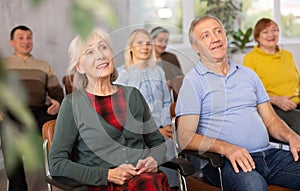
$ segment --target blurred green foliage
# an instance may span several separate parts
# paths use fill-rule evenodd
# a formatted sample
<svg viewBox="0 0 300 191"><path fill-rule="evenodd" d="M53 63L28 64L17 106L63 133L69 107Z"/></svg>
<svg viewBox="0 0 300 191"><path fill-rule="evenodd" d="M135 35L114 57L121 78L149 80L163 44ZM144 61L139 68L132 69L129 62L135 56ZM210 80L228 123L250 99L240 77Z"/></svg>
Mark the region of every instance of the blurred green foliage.
<svg viewBox="0 0 300 191"><path fill-rule="evenodd" d="M71 21L71 25L75 33L78 34L84 38L88 36L90 31L94 28L97 19L103 21L111 26L115 26L117 23L117 17L113 8L110 0L73 0L71 6L71 10L70 8L69 16Z"/></svg>
<svg viewBox="0 0 300 191"><path fill-rule="evenodd" d="M235 23L234 25L234 23L239 14L241 13L242 9L242 3L240 2L235 1L231 0L195 0L195 16L198 17L207 14L213 15L221 20L227 33L229 33L234 30Z"/></svg>
<svg viewBox="0 0 300 191"><path fill-rule="evenodd" d="M40 135L37 131L37 125L30 111L26 106L26 96L22 86L16 77L6 72L3 62L0 54L0 116L3 111L6 120L2 120L2 127L1 132L7 147L6 152L7 159L6 168L8 171L13 169L17 161L15 161L17 155L21 155L26 159L25 163L27 167L33 170L42 168L43 164L42 139ZM88 36L89 33L95 25L95 19L100 18L112 26L116 25L117 21L117 18L109 0L73 0L69 11L70 23L75 33L80 35L84 38ZM41 4L47 0L28 0L32 7L38 9ZM19 123L16 122L5 115L5 111L9 111L17 119Z"/></svg>
<svg viewBox="0 0 300 191"><path fill-rule="evenodd" d="M72 0L70 9L68 13L70 21L71 26L76 34L79 34L81 37L86 38L92 30L96 24L96 19L101 20L111 26L116 26L118 22L117 18L118 18L112 6L112 2L109 0ZM32 4L34 8L37 8L44 2L48 0L29 0L31 4Z"/></svg>
<svg viewBox="0 0 300 191"><path fill-rule="evenodd" d="M40 136L37 130L37 126L30 112L24 103L25 99L25 92L16 77L6 72L2 59L0 59L0 111L4 113L4 120L0 123L2 123L2 127L1 131L3 140L7 146L6 153L7 158L6 169L9 171L13 170L16 162L17 155L21 155L25 158L26 164L28 168L33 170L42 168L43 164L42 145L42 141ZM19 122L18 124L5 115L6 111L9 111L12 115L16 117Z"/></svg>

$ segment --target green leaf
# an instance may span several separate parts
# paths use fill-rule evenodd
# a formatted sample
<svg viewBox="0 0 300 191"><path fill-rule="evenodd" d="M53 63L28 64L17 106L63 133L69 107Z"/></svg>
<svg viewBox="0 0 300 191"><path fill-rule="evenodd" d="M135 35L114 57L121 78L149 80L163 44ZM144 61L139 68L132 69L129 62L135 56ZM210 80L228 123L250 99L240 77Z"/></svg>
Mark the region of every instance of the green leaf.
<svg viewBox="0 0 300 191"><path fill-rule="evenodd" d="M17 160L21 155L24 160L24 162L28 168L28 169L33 171L39 169L43 169L43 159L42 140L40 136L35 129L28 129L21 127L18 124L8 119L3 121L3 140L6 147L4 151L6 156L6 168L8 172L13 171L19 161Z"/></svg>
<svg viewBox="0 0 300 191"><path fill-rule="evenodd" d="M10 117L4 113L4 120L0 123L2 123L1 131L2 135L3 146L5 144L6 149L2 152L5 152L7 159L5 166L8 171L12 171L14 169L17 162L17 158L21 158L18 156L23 156L26 162L28 162L28 167L32 169L40 169L43 162L42 147L41 140L41 136L37 132L37 126L32 114L24 103L25 99L25 92L22 87L17 78L11 74L6 71L2 60L0 58L0 111L3 112L9 110L12 115L17 119L19 123L17 123L10 119Z"/></svg>
<svg viewBox="0 0 300 191"><path fill-rule="evenodd" d="M231 50L230 52L233 53L240 52L244 52L246 48L250 48L254 46L252 46L246 45L252 41L251 35L252 36L253 29L250 27L244 32L240 29L237 31L231 33L233 40L229 42L229 43Z"/></svg>
<svg viewBox="0 0 300 191"><path fill-rule="evenodd" d="M33 7L37 7L42 4L43 1L46 1L44 0L30 0L30 2Z"/></svg>
<svg viewBox="0 0 300 191"><path fill-rule="evenodd" d="M93 30L94 22L94 18L92 14L87 10L80 6L79 6L75 3L74 3L70 10L70 14L71 22L73 28L76 33L80 35L83 39L86 39L91 31Z"/></svg>
<svg viewBox="0 0 300 191"><path fill-rule="evenodd" d="M5 69L4 65L2 61L2 60L1 58L0 60L0 81L1 81L5 78L6 72L5 74ZM1 57L1 56L0 54L0 59Z"/></svg>
<svg viewBox="0 0 300 191"><path fill-rule="evenodd" d="M1 95L0 93L1 106L4 108L0 108L1 111L8 109L19 121L23 123L25 127L30 128L36 128L36 124L31 113L27 107L26 107L22 101L8 86L2 82L0 82L0 87ZM5 102L2 101L5 100Z"/></svg>
<svg viewBox="0 0 300 191"><path fill-rule="evenodd" d="M248 28L245 35L245 36L248 40L252 34L253 29L252 28Z"/></svg>

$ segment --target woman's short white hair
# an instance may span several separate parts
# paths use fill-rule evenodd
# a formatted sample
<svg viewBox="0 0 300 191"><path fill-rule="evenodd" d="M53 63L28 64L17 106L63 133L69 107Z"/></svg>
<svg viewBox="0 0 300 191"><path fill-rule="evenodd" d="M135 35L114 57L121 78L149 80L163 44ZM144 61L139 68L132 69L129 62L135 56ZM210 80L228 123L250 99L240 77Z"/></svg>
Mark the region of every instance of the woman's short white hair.
<svg viewBox="0 0 300 191"><path fill-rule="evenodd" d="M105 31L99 28L95 28L89 35L86 39L85 39L80 36L79 35L74 38L71 42L68 49L69 63L67 70L67 75L74 75L74 78L73 85L75 89L80 89L85 88L88 82L86 77L85 74L80 74L77 70L77 68L76 68L79 63L80 58L83 54L83 53L86 49L88 44L101 40L105 41L112 52L113 52L111 40L108 33ZM114 78L113 81L115 80Z"/></svg>

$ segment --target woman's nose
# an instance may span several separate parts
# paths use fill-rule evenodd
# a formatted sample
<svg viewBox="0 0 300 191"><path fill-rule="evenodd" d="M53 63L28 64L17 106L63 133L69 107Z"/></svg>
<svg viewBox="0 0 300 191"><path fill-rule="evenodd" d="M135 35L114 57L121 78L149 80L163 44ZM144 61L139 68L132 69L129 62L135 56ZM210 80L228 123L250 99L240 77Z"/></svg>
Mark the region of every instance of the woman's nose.
<svg viewBox="0 0 300 191"><path fill-rule="evenodd" d="M98 50L97 53L97 59L102 60L105 58L105 54L100 50Z"/></svg>

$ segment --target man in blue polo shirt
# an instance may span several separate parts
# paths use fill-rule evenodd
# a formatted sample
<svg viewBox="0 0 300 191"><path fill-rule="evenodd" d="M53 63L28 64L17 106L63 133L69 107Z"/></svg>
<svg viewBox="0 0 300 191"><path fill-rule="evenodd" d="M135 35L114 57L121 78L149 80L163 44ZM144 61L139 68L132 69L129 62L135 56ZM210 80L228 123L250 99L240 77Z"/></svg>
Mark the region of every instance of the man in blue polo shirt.
<svg viewBox="0 0 300 191"><path fill-rule="evenodd" d="M215 152L221 154L225 160L222 170L223 183L225 190L266 191L268 184L274 184L298 190L300 189L300 164L299 160L300 142L300 137L289 128L273 111L267 94L260 80L254 72L241 65L236 64L228 60L227 51L227 37L223 26L220 20L210 15L206 15L194 20L191 24L189 33L191 45L198 55L200 59L186 76L181 87L176 107L176 115L178 119L178 134L181 147L186 149ZM206 164L202 170L207 179L215 185L220 185L217 170ZM274 148L269 142L269 134L279 140L289 143L290 151L283 150Z"/></svg>

